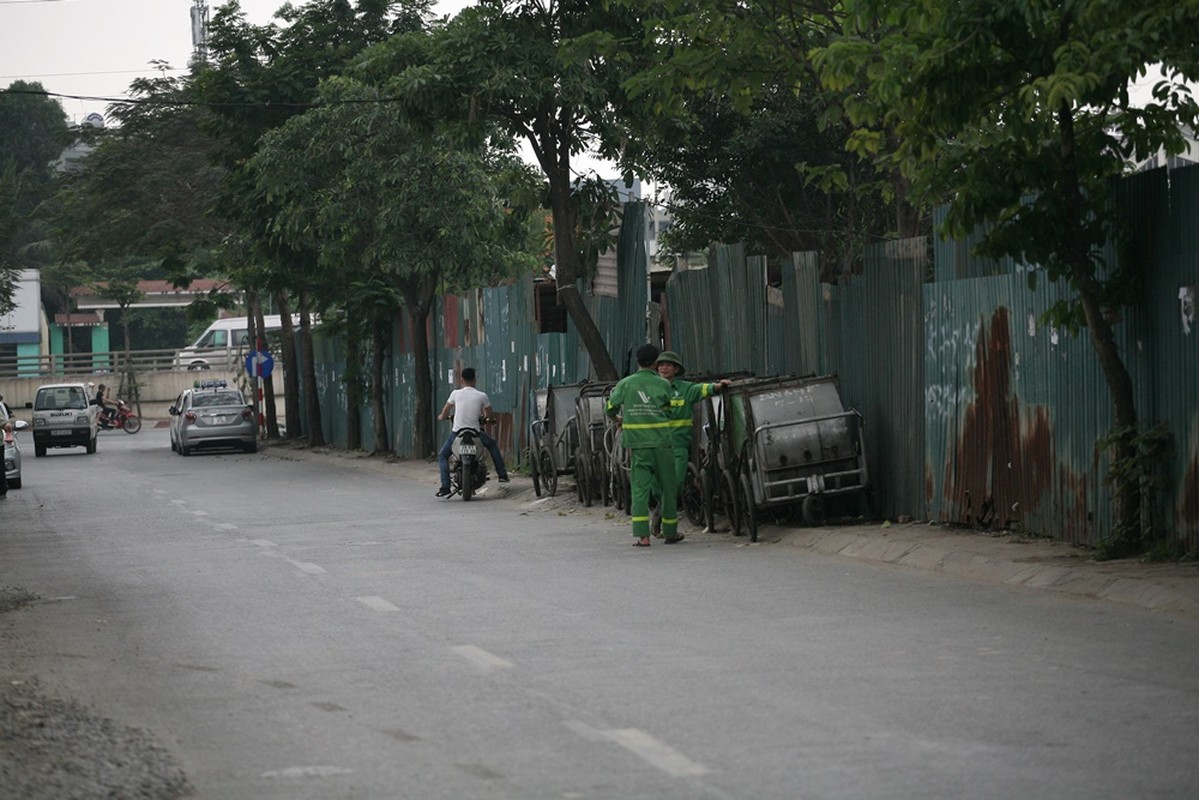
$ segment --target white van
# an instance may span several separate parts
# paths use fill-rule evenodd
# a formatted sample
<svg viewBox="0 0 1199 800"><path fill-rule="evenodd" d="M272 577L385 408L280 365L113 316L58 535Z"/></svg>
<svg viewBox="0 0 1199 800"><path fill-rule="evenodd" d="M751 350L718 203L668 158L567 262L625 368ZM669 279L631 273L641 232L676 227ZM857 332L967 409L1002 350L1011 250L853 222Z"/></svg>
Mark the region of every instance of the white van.
<svg viewBox="0 0 1199 800"><path fill-rule="evenodd" d="M198 370L214 368L230 370L235 369L250 351L247 317L232 317L215 320L193 344L175 354L175 368ZM282 328L280 315L265 315L264 320L265 334L278 333ZM299 315L293 315L293 325L299 326Z"/></svg>
<svg viewBox="0 0 1199 800"><path fill-rule="evenodd" d="M98 431L98 408L89 395L89 387L81 383L44 384L38 388L33 406L33 433L35 457L45 457L48 448L83 446L88 454L95 454Z"/></svg>

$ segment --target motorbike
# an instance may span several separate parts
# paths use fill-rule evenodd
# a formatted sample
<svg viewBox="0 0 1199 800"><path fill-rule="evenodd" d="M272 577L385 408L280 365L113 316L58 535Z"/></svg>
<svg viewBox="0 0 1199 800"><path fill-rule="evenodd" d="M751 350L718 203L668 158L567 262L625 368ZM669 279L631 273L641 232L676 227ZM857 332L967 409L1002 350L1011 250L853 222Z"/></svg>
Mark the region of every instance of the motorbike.
<svg viewBox="0 0 1199 800"><path fill-rule="evenodd" d="M451 481L451 496L455 493L460 493L464 501L469 501L472 497L489 479L487 464L482 457L483 444L478 431L471 428L462 428L456 434L452 444L449 462Z"/></svg>
<svg viewBox="0 0 1199 800"><path fill-rule="evenodd" d="M141 422L131 408L125 404L119 397L116 401L117 406L116 410L102 409L98 417L99 427L103 430L121 429L130 434L136 434L141 428Z"/></svg>

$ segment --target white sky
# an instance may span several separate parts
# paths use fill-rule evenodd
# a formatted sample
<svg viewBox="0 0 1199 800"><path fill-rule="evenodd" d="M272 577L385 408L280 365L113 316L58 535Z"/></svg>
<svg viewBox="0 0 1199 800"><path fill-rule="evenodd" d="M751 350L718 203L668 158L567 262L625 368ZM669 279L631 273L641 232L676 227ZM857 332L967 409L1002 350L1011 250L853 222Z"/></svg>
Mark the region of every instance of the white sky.
<svg viewBox="0 0 1199 800"><path fill-rule="evenodd" d="M122 98L131 81L142 75L155 74L148 62L162 59L181 72L186 68L192 49L190 10L195 0L0 0L0 88L6 88L15 80L38 81L49 92L70 95ZM266 24L286 0L241 0L241 6L251 24ZM59 98L70 121L78 123L90 112L104 113L107 102ZM474 0L442 0L434 5L437 15L452 15ZM211 13L225 0L206 0Z"/></svg>
<svg viewBox="0 0 1199 800"><path fill-rule="evenodd" d="M190 11L195 0L0 0L0 88L6 88L16 80L37 81L49 92L62 95L108 98L123 98L131 82L138 77L156 74L149 62L163 60L182 75L193 52ZM242 9L251 24L266 24L287 0L239 0ZM58 98L69 120L78 125L90 112L105 115L108 101L87 100ZM475 0L440 0L433 5L437 16L452 16ZM583 156L575 158L575 170L597 169L606 176L615 172L606 163ZM206 0L211 15L226 0ZM524 157L532 163L532 154L526 147Z"/></svg>

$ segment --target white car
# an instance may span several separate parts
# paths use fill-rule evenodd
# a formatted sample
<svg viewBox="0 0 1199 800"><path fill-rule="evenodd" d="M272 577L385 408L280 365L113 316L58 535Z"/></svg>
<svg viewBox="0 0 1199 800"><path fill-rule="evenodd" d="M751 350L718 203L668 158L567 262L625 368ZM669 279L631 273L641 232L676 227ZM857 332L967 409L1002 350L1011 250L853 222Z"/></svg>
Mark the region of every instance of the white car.
<svg viewBox="0 0 1199 800"><path fill-rule="evenodd" d="M88 454L95 454L98 431L98 409L89 398L87 385L81 383L45 384L37 389L33 409L33 433L35 457L45 456L48 448L57 448L83 446Z"/></svg>
<svg viewBox="0 0 1199 800"><path fill-rule="evenodd" d="M3 468L5 479L3 489L19 489L22 485L21 460L20 448L15 432L23 430L29 427L28 423L23 420L11 420L4 405L0 402L0 435L3 439ZM4 432L5 425L12 421L13 433Z"/></svg>

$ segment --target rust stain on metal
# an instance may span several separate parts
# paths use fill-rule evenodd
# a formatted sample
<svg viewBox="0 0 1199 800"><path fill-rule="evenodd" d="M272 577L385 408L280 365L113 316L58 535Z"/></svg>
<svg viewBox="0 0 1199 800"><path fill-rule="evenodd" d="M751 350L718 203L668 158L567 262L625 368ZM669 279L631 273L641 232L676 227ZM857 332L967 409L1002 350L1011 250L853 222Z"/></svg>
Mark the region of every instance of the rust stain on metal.
<svg viewBox="0 0 1199 800"><path fill-rule="evenodd" d="M493 412L493 417L497 420L492 434L505 456L505 462L511 461L515 464L518 451L518 443L515 439L514 413L510 412L497 412Z"/></svg>
<svg viewBox="0 0 1199 800"><path fill-rule="evenodd" d="M975 366L972 378L975 400L966 408L954 459L944 467L945 518L960 524L990 528L1008 528L1024 522L1030 515L1050 500L1053 513L1056 536L1067 541L1087 541L1086 484L1059 462L1054 444L1052 425L1046 407L1023 408L1011 388L1011 338L1008 308L999 307L983 327L975 347Z"/></svg>

